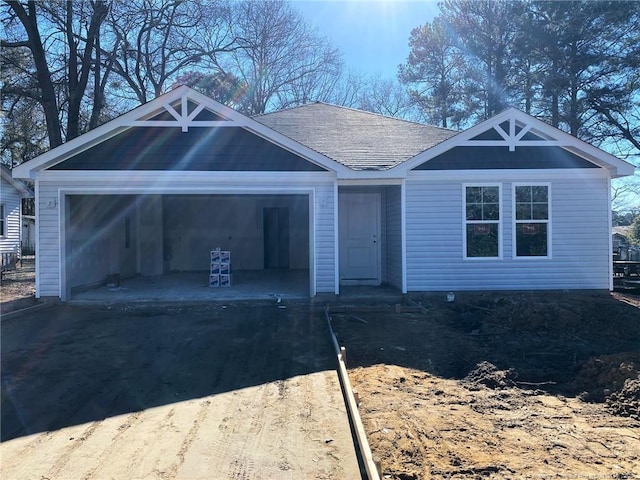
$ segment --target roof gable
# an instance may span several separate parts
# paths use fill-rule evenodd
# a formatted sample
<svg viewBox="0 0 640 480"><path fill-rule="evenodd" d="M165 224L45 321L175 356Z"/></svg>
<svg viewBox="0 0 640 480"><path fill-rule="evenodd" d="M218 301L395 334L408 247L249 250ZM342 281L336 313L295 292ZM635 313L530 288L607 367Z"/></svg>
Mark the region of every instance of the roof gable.
<svg viewBox="0 0 640 480"><path fill-rule="evenodd" d="M186 86L181 86L117 118L17 167L13 175L19 178L34 178L37 172L49 169L99 170L126 169L122 158L107 157L114 164L110 165L105 162L108 151L101 143L113 147L118 138L146 137L153 143L164 136L175 138L176 132L185 134L184 139L208 136L201 132L206 130L211 138L220 137L229 138L242 136L246 141L250 136L257 137L250 141L269 150L268 160L283 163L271 167L255 163L262 170L282 171L287 168L292 168L296 171L338 171L347 170L342 165L242 114ZM180 169L191 164L172 161L167 157L153 166L136 155L132 161L145 165L144 169L163 168ZM225 166L237 171L250 168L250 164L235 165L228 158L224 161L191 163L216 170ZM85 168L81 161L92 158L89 151L95 148L102 153L101 164L92 163ZM235 130L234 135L219 133L229 128ZM200 134L186 135L196 130L201 130ZM134 133L136 130L147 130L147 133ZM148 136L154 129L158 136ZM138 145L140 154L143 150L142 145ZM56 168L63 161L65 165ZM165 129L160 134L157 129Z"/></svg>
<svg viewBox="0 0 640 480"><path fill-rule="evenodd" d="M609 170L612 177L618 177L633 174L635 167L595 147L514 108L511 108L445 141L433 148L413 158L399 168L408 170L479 169L511 168L518 169L579 168L604 168Z"/></svg>

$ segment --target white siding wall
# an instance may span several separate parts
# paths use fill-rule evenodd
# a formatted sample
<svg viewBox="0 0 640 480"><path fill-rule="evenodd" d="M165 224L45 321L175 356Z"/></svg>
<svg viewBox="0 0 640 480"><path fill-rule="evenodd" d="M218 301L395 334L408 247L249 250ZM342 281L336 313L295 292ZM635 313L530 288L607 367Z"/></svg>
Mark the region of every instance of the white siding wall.
<svg viewBox="0 0 640 480"><path fill-rule="evenodd" d="M59 190L80 194L93 194L100 191L106 194L115 194L118 190L122 193L137 194L152 189L154 193L161 193L157 185L169 185L167 193L229 193L236 190L240 193L245 188L260 190L264 193L300 193L313 190L315 202L313 207L315 239L314 247L316 260L316 291L333 293L335 289L335 278L334 195L334 181L325 175L318 181L287 180L262 182L257 179L220 182L216 183L216 175L204 175L194 181L178 178L174 180L150 178L146 180L131 180L127 181L111 179L66 181L42 179L38 180L39 236L38 265L39 285L38 296L61 296L60 279L61 275L59 211L60 207Z"/></svg>
<svg viewBox="0 0 640 480"><path fill-rule="evenodd" d="M9 183L2 178L0 188L2 193L0 202L4 207L5 235L0 235L0 253L19 253L20 249L20 235L21 225L20 221L21 205L21 200L20 193Z"/></svg>
<svg viewBox="0 0 640 480"><path fill-rule="evenodd" d="M463 182L453 180L437 182L413 179L406 183L407 213L407 291L552 289L609 289L609 222L608 179L590 177L555 179L550 182L551 210L551 239L552 259L513 259L512 244L512 182L493 178L484 183L502 183L503 258L499 260L463 259ZM527 182L524 177L516 179L518 183Z"/></svg>
<svg viewBox="0 0 640 480"><path fill-rule="evenodd" d="M402 245L401 222L401 186L386 187L386 201L385 205L386 227L386 281L397 288L402 290Z"/></svg>

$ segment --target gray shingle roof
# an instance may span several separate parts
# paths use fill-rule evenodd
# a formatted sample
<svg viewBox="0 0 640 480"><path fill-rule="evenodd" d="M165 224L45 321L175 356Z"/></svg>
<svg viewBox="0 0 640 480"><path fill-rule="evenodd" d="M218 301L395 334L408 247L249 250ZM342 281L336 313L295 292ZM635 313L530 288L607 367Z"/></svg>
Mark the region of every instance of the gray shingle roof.
<svg viewBox="0 0 640 480"><path fill-rule="evenodd" d="M377 114L319 102L294 108L256 116L252 119L354 170L387 170L403 162L453 136L459 132L384 116Z"/></svg>

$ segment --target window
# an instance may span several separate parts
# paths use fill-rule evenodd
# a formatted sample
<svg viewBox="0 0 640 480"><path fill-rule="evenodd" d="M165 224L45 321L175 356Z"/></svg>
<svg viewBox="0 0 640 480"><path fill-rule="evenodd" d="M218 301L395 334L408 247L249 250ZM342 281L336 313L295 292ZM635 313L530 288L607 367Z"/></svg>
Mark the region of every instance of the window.
<svg viewBox="0 0 640 480"><path fill-rule="evenodd" d="M465 186L465 207L466 211L464 232L465 240L465 258L501 258L500 204L500 185L488 185L486 186Z"/></svg>
<svg viewBox="0 0 640 480"><path fill-rule="evenodd" d="M6 227L5 210L5 206L4 204L0 204L0 236L5 236L6 234Z"/></svg>
<svg viewBox="0 0 640 480"><path fill-rule="evenodd" d="M550 257L549 232L549 185L515 185L514 190L515 225L514 229L515 237L515 257Z"/></svg>

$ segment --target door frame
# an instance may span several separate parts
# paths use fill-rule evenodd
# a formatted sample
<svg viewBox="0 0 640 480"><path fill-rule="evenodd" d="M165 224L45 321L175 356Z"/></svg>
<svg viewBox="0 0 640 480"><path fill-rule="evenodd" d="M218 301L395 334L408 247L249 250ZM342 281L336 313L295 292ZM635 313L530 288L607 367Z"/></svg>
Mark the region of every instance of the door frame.
<svg viewBox="0 0 640 480"><path fill-rule="evenodd" d="M376 226L375 230L376 242L376 278L368 279L342 279L340 273L340 257L343 243L345 240L343 231L339 227L340 222L338 221L338 257L337 277L340 285L345 286L354 286L363 285L378 286L382 284L382 194L378 191L346 191L338 193L338 209L340 210L341 199L350 196L370 196L374 198L375 210L375 222ZM344 212L339 212L339 217L343 218Z"/></svg>

